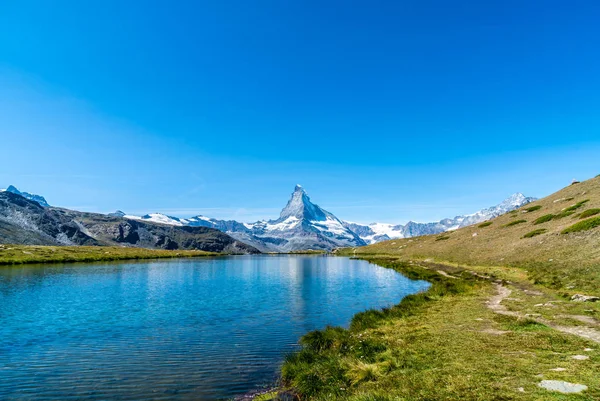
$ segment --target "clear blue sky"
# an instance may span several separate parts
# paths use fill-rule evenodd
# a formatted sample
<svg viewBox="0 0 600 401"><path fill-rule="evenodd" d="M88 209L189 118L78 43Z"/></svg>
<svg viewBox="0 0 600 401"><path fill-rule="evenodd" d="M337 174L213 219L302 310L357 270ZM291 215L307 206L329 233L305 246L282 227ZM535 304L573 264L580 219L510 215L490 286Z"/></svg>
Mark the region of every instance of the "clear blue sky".
<svg viewBox="0 0 600 401"><path fill-rule="evenodd" d="M0 1L0 188L14 183L20 189L44 195L51 204L103 213L120 208L128 213L163 212L179 216L201 214L247 221L277 216L297 182L303 184L314 201L344 219L362 222L429 221L490 206L517 190L531 196L545 196L570 182L600 174L600 1L277 1Z"/></svg>

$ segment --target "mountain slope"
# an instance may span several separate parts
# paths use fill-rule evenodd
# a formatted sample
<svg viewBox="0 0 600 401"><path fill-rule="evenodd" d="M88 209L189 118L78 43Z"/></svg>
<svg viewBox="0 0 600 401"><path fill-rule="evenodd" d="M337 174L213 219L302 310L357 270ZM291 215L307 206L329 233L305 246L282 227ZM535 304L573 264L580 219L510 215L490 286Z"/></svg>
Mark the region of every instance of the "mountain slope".
<svg viewBox="0 0 600 401"><path fill-rule="evenodd" d="M207 227L215 228L226 233L239 240L252 245L262 251L271 252L283 252L312 249L319 250L331 250L335 248L349 246L362 246L366 244L360 237L335 216L312 202L302 187L297 185L288 202L282 210L278 219L247 224L234 221L218 220L200 216L184 219L168 216L156 213L139 217L126 215L125 217L133 220L159 222L176 226Z"/></svg>
<svg viewBox="0 0 600 401"><path fill-rule="evenodd" d="M453 218L447 218L438 222L424 223L419 223L411 221L404 225L397 225L382 223L374 223L367 225L363 225L356 223L344 222L345 226L355 232L367 243L371 244L387 240L399 238L408 238L418 236L435 234L483 222L499 216L536 200L535 198L527 197L520 193L515 193L497 205L489 208L483 209L475 213L468 215L457 216Z"/></svg>
<svg viewBox="0 0 600 401"><path fill-rule="evenodd" d="M257 249L240 242L217 230L204 227L178 227L148 222L134 221L115 216L79 212L65 209L41 206L38 202L32 201L10 191L0 192L0 243L35 245L100 245L111 246L115 245L155 249L193 249L216 252L245 253L258 253Z"/></svg>
<svg viewBox="0 0 600 401"><path fill-rule="evenodd" d="M481 224L464 227L451 232L408 239L395 239L352 250L351 254L362 255L375 254L396 255L402 258L429 258L461 264L476 265L497 265L525 267L534 281L558 288L582 288L599 295L600 279L600 176L567 187L549 196ZM573 226L581 231L568 230ZM592 275L591 271L599 272Z"/></svg>

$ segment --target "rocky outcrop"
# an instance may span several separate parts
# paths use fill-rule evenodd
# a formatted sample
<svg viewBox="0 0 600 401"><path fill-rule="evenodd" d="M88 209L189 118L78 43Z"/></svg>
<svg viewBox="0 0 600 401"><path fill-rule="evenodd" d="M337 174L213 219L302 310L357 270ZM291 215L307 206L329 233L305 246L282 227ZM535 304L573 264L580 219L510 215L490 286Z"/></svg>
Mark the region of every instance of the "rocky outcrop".
<svg viewBox="0 0 600 401"><path fill-rule="evenodd" d="M589 296L580 294L576 294L571 297L571 301L578 302L596 302L600 301L600 297L594 296Z"/></svg>

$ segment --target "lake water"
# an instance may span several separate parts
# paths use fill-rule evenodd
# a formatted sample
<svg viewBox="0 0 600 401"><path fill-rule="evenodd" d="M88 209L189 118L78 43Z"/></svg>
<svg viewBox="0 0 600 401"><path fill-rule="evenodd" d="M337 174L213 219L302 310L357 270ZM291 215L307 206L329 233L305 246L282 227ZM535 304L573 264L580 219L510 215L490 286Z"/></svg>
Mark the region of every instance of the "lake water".
<svg viewBox="0 0 600 401"><path fill-rule="evenodd" d="M259 388L274 381L285 354L296 349L298 340L304 333L330 325L347 326L355 313L372 308L379 308L398 303L404 296L426 289L427 283L410 280L389 269L346 258L319 256L241 256L231 257L157 261L11 267L0 267L0 400L206 400L225 399Z"/></svg>

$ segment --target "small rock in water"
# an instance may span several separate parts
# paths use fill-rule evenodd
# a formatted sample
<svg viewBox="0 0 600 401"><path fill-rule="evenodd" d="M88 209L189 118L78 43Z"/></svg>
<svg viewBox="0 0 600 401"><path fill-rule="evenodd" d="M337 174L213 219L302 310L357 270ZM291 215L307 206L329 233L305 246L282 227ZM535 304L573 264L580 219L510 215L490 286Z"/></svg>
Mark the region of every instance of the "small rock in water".
<svg viewBox="0 0 600 401"><path fill-rule="evenodd" d="M589 359L589 356L585 355L574 355L576 356L572 356L571 358L577 360L585 360Z"/></svg>
<svg viewBox="0 0 600 401"><path fill-rule="evenodd" d="M588 389L586 385L570 383L569 382L554 380L542 380L538 385L538 386L550 391L556 391L562 393L578 393Z"/></svg>

